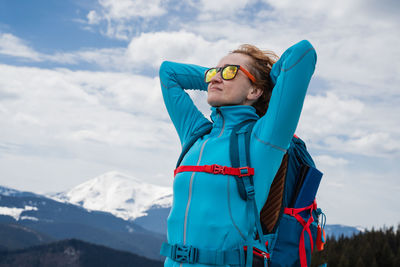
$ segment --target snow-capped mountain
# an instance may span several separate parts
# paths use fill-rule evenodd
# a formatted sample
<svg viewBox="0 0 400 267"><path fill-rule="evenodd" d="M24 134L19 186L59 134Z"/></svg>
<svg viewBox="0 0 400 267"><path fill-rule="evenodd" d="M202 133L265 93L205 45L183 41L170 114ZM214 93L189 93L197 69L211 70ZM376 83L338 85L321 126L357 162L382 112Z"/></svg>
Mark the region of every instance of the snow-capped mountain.
<svg viewBox="0 0 400 267"><path fill-rule="evenodd" d="M90 210L97 210L111 213L116 216L126 220L133 220L139 217L146 216L148 210L155 207L162 208L170 208L172 201L172 190L171 188L154 185L143 182L138 179L114 171L109 172L85 182L75 187L69 191L48 196L53 199L78 205Z"/></svg>

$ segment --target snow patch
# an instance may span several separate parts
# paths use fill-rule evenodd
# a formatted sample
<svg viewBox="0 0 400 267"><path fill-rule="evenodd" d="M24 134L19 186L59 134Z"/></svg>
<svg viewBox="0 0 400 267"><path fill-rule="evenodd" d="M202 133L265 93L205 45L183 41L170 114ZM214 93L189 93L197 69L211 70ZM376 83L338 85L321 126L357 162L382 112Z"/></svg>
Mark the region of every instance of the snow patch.
<svg viewBox="0 0 400 267"><path fill-rule="evenodd" d="M22 212L27 211L35 210L36 211L38 210L37 207L29 206L25 206L24 208L8 207L0 207L0 214L13 217L17 221L23 218L23 217L27 217L29 216L25 216L21 217ZM32 216L31 218L33 218ZM36 217L35 219L37 219Z"/></svg>
<svg viewBox="0 0 400 267"><path fill-rule="evenodd" d="M356 226L356 229L363 233L366 231L366 228L361 226Z"/></svg>
<svg viewBox="0 0 400 267"><path fill-rule="evenodd" d="M35 217L27 216L22 216L21 215L20 220L28 220L35 221L39 221L39 219Z"/></svg>

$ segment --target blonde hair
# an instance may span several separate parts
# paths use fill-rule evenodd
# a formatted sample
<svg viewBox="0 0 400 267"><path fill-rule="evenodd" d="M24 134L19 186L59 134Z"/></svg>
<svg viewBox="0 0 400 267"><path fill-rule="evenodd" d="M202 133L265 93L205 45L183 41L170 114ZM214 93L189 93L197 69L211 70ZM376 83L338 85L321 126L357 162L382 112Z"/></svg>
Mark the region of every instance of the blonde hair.
<svg viewBox="0 0 400 267"><path fill-rule="evenodd" d="M256 81L253 83L255 87L262 90L262 95L258 99L252 106L256 109L257 113L260 117L264 115L267 111L272 92L274 86L272 81L270 77L270 73L272 66L279 58L274 52L270 51L263 51L253 45L248 44L244 44L230 53L236 53L243 54L248 56L253 59L249 64L249 70L251 74L255 77Z"/></svg>

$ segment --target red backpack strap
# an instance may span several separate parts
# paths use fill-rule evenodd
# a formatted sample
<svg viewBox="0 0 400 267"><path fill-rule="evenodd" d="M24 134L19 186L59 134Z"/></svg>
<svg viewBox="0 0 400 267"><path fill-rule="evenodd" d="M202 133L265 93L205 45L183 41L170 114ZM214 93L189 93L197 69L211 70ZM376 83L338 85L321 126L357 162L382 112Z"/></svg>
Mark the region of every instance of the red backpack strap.
<svg viewBox="0 0 400 267"><path fill-rule="evenodd" d="M214 174L232 175L240 177L254 175L254 168L246 167L236 168L218 165L216 164L212 164L214 165L192 166L180 166L174 170L174 178L178 173L183 172L204 172Z"/></svg>
<svg viewBox="0 0 400 267"><path fill-rule="evenodd" d="M314 246L311 232L310 227L311 224L314 220L312 212L317 209L317 204L315 199L314 202L310 205L306 207L302 208L286 208L284 209L284 213L289 215L295 217L299 223L303 226L303 229L300 237L299 246L299 255L301 266L302 267L307 267L307 259L305 245L304 234L305 230L308 233L311 245L311 253L313 250L313 246ZM306 210L310 210L310 216L307 222L298 214L301 212Z"/></svg>

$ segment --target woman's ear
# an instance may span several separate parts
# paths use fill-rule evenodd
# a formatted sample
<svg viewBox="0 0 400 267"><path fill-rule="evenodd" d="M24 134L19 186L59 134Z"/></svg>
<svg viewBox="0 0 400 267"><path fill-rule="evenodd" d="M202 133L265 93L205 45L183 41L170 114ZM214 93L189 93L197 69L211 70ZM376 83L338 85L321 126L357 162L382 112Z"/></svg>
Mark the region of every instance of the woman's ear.
<svg viewBox="0 0 400 267"><path fill-rule="evenodd" d="M262 95L263 91L261 89L253 87L254 88L251 88L248 94L247 98L251 101L255 101Z"/></svg>

